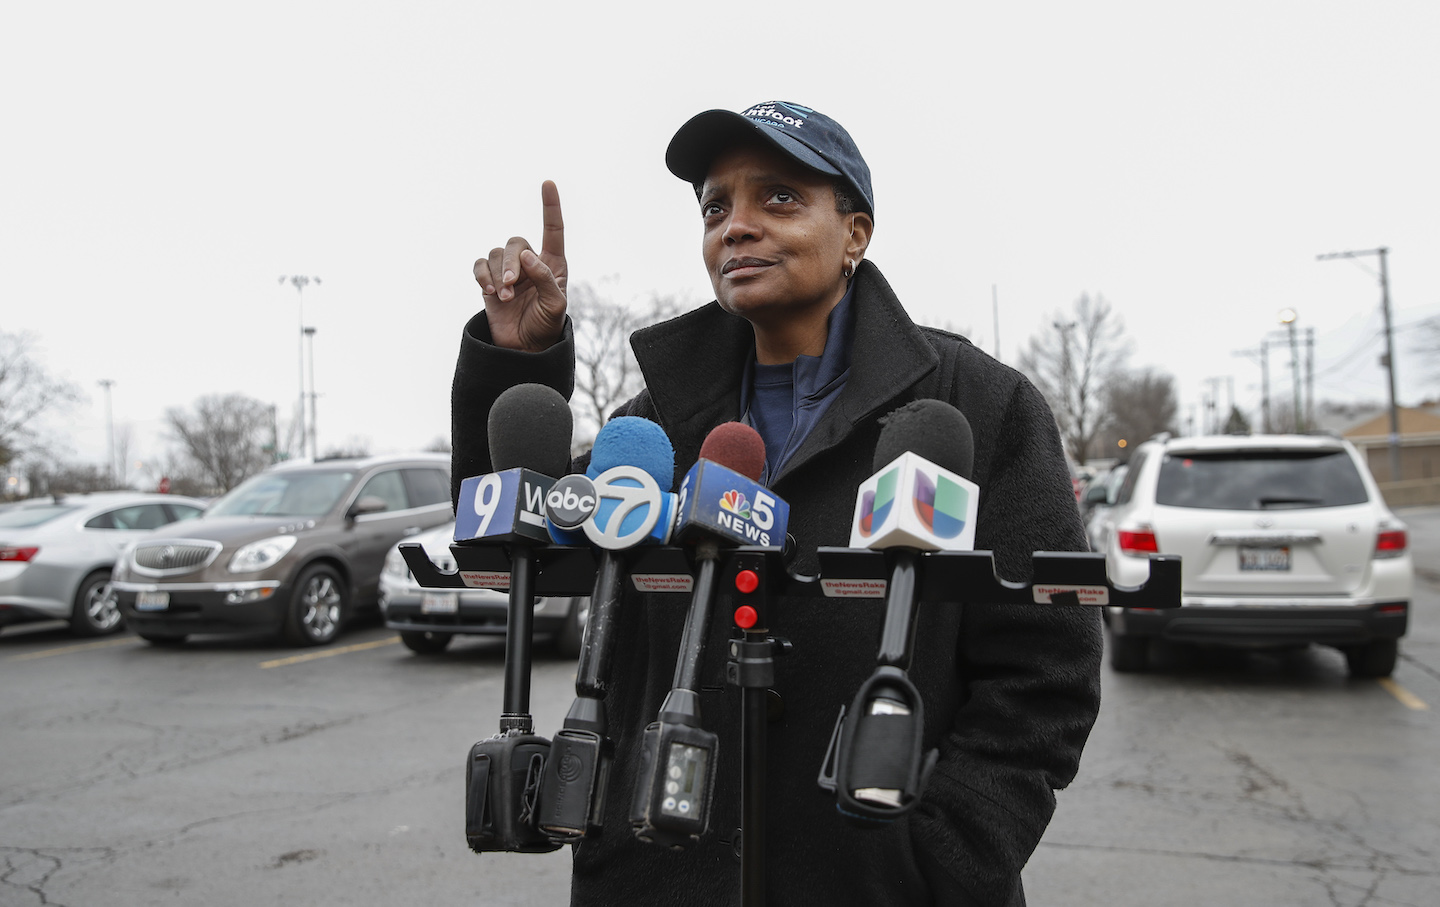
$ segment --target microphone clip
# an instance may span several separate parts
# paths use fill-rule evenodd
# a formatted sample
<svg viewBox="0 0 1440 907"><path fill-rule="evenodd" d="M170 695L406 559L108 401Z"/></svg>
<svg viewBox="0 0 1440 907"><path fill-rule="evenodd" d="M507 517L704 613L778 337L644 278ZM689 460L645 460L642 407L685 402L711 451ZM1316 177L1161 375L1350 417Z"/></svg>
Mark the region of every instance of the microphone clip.
<svg viewBox="0 0 1440 907"><path fill-rule="evenodd" d="M895 666L882 665L865 681L848 708L842 706L817 782L821 788L836 794L838 811L859 827L877 827L907 815L917 804L938 758L938 749L923 750L924 715L920 693L905 673Z"/></svg>
<svg viewBox="0 0 1440 907"><path fill-rule="evenodd" d="M475 743L469 753L466 766L466 840L473 852L509 852L542 853L556 850L561 844L551 841L537 826L537 798L551 743L546 738L523 732L507 732Z"/></svg>

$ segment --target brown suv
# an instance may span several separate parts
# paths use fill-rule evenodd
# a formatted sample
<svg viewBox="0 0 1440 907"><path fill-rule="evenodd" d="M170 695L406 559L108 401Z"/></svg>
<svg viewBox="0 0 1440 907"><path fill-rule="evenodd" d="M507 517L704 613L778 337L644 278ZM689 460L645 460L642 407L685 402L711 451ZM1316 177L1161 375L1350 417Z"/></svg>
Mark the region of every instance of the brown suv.
<svg viewBox="0 0 1440 907"><path fill-rule="evenodd" d="M122 556L113 571L113 584L123 616L139 636L153 643L180 643L190 634L278 632L295 645L319 645L333 641L356 606L375 604L381 570L388 550L401 539L452 519L447 455L411 455L279 464L247 480L212 504L201 517L139 541Z"/></svg>

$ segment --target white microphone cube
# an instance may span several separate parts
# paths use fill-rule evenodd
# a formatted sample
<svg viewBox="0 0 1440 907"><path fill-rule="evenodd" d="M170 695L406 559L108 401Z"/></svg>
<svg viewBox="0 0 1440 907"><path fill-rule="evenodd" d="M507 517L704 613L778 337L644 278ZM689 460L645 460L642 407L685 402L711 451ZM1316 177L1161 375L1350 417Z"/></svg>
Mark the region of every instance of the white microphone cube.
<svg viewBox="0 0 1440 907"><path fill-rule="evenodd" d="M871 476L858 489L849 547L876 549L906 547L927 551L946 550L973 550L980 489L974 483L908 451Z"/></svg>

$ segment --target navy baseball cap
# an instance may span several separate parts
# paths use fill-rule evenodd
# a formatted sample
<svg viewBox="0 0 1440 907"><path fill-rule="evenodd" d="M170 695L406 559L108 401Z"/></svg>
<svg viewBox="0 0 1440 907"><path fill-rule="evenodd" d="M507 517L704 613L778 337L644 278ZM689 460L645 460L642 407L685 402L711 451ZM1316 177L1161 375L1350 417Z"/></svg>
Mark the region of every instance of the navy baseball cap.
<svg viewBox="0 0 1440 907"><path fill-rule="evenodd" d="M666 164L673 174L697 186L703 184L713 159L740 138L761 138L797 162L820 173L841 178L857 193L859 206L873 217L874 207L869 168L848 132L834 120L810 108L788 102L772 101L752 106L740 112L718 109L702 112L685 123L672 138L666 153Z"/></svg>

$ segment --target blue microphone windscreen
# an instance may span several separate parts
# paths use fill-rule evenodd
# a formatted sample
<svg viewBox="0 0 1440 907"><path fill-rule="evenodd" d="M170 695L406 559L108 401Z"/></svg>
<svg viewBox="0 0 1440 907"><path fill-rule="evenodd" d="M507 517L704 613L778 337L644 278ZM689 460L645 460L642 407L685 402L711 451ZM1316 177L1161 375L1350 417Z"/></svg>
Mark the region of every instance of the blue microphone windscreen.
<svg viewBox="0 0 1440 907"><path fill-rule="evenodd" d="M616 466L627 465L638 467L651 476L663 491L670 491L674 483L674 450L669 438L658 424L640 417L617 417L604 425L596 437L586 475L593 480L606 471Z"/></svg>

